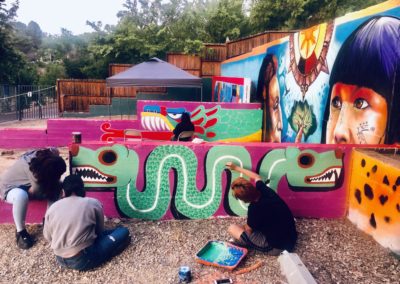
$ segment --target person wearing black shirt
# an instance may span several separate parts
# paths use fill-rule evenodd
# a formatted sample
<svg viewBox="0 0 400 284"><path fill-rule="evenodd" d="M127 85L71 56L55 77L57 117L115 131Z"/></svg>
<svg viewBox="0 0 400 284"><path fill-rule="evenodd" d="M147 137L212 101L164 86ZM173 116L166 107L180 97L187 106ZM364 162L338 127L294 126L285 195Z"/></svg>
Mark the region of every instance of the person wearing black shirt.
<svg viewBox="0 0 400 284"><path fill-rule="evenodd" d="M195 128L193 123L192 123L190 118L190 114L186 112L183 112L181 118L181 122L177 124L174 130L173 131L174 136L172 138L173 141L177 141L179 136L181 132L186 131L194 131ZM180 141L191 141L191 137L186 137L188 138L181 138Z"/></svg>
<svg viewBox="0 0 400 284"><path fill-rule="evenodd" d="M278 255L282 250L293 251L297 239L297 235L294 218L287 204L280 198L278 194L266 185L258 174L229 162L225 165L231 170L235 170L245 175L256 182L256 187L249 181L241 177L238 178L233 181L231 187L234 197L244 202L249 204L248 210L247 223L243 226L235 224L230 225L227 232L235 239L237 244L261 251L266 252L271 255Z"/></svg>

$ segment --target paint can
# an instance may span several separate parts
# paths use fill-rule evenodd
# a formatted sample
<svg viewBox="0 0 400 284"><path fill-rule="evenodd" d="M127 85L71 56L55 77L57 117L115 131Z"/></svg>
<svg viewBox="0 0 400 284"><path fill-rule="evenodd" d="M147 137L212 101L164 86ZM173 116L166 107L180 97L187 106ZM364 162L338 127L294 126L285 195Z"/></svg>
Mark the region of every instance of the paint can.
<svg viewBox="0 0 400 284"><path fill-rule="evenodd" d="M72 143L80 144L82 141L81 132L72 132Z"/></svg>
<svg viewBox="0 0 400 284"><path fill-rule="evenodd" d="M178 273L179 281L179 283L189 283L191 280L191 271L189 267L187 266L181 266Z"/></svg>

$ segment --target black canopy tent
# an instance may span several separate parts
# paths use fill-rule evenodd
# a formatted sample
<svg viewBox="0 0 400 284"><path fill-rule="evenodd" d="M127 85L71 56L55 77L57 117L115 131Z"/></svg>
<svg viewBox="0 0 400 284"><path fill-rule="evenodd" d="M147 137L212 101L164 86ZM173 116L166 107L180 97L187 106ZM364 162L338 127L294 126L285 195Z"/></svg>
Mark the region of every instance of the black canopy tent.
<svg viewBox="0 0 400 284"><path fill-rule="evenodd" d="M201 101L202 99L202 82L201 78L195 76L173 65L158 58L154 57L149 60L134 66L122 72L107 78L106 83L107 87L146 87L150 86L157 87L174 87L197 88L201 88Z"/></svg>

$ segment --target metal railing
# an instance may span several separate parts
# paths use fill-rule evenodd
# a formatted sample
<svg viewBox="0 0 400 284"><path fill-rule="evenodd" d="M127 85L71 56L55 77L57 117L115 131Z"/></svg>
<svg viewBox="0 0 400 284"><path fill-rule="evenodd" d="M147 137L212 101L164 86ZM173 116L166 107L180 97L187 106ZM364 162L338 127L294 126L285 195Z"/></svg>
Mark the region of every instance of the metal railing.
<svg viewBox="0 0 400 284"><path fill-rule="evenodd" d="M59 116L57 98L55 86L18 86L0 85L0 122L28 119L41 119L54 118Z"/></svg>

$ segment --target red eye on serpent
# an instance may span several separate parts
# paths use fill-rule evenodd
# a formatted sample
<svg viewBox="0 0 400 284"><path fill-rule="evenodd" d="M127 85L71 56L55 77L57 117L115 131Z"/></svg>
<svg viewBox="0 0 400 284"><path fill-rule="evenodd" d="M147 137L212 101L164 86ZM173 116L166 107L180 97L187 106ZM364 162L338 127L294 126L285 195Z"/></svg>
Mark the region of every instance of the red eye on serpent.
<svg viewBox="0 0 400 284"><path fill-rule="evenodd" d="M298 162L299 166L303 168L307 168L311 167L314 163L315 161L314 156L308 153L303 153L305 154L301 154L298 158Z"/></svg>
<svg viewBox="0 0 400 284"><path fill-rule="evenodd" d="M98 158L100 163L108 166L112 165L116 162L117 158L117 154L112 150L105 150L100 153Z"/></svg>

